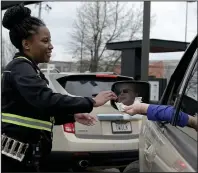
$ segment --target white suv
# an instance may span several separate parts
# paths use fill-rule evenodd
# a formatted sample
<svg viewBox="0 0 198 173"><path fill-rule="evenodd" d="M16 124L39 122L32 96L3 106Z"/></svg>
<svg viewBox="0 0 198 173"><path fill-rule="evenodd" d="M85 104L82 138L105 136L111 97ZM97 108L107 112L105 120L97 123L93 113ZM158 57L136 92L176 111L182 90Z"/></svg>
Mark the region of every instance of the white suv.
<svg viewBox="0 0 198 173"><path fill-rule="evenodd" d="M54 128L53 147L52 151L63 152L67 154L68 160L67 165L71 165L71 168L75 171L81 171L89 167L95 167L99 166L104 168L117 167L121 170L128 164L133 161L138 160L138 141L142 117L134 116L128 119L122 120L124 116L116 109L112 107L110 103L106 103L105 105L93 109L90 115L96 116L100 114L106 115L105 118L101 119L93 126L87 126L76 123L69 123L62 125L56 125ZM56 92L73 96L81 96L92 97L101 91L106 90L110 90L113 83L117 81L129 80L133 80L133 78L124 76L108 74L94 73L78 74L74 73L51 73L49 74L45 74L49 80L51 88Z"/></svg>

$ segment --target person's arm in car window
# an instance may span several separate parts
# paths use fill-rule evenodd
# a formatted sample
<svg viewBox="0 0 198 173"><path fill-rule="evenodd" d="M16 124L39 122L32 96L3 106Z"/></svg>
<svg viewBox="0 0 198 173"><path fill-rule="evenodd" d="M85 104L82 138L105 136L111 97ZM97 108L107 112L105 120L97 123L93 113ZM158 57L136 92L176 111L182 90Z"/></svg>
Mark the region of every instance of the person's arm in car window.
<svg viewBox="0 0 198 173"><path fill-rule="evenodd" d="M142 114L147 115L148 120L157 121L164 121L171 122L172 116L174 116L175 108L172 106L162 105L148 104L136 102L133 105L127 106L124 107L125 113L131 114L129 115ZM185 113L181 111L179 113L179 119L177 123L178 126L182 127L189 126L193 128L197 131L198 131L197 116L194 117Z"/></svg>
<svg viewBox="0 0 198 173"><path fill-rule="evenodd" d="M188 125L193 128L197 131L198 131L198 126L197 115L193 116L191 116L189 115Z"/></svg>

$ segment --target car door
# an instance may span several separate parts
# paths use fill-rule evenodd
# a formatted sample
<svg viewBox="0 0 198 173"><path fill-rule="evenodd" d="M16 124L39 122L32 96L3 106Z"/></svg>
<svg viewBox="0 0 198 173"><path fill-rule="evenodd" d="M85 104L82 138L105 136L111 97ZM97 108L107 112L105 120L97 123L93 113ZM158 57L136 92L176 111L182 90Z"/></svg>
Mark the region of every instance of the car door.
<svg viewBox="0 0 198 173"><path fill-rule="evenodd" d="M139 152L140 172L166 172L191 171L189 172L196 170L195 161L196 155L195 153L191 162L189 162L189 153L195 152L196 148L195 141L197 140L192 138L195 132L191 132L192 136L188 135L178 127L173 126L165 122L155 122L149 121L145 118L142 124L142 128L140 133L139 144ZM182 102L181 101L181 95L177 94L182 92L185 88L183 86L187 81L192 72L192 68L195 69L195 63L197 60L197 53L195 53L197 46L197 36L193 41L186 51L175 71L172 76L159 104L165 104L179 105L178 101ZM181 106L178 106L177 109L181 109Z"/></svg>
<svg viewBox="0 0 198 173"><path fill-rule="evenodd" d="M198 110L198 56L197 51L196 51L193 59L181 85L181 86L178 91L178 96L175 103L176 111L175 117L174 115L172 124L175 125L175 122L177 122L179 118L178 114L177 112L182 111L188 114L197 118ZM183 128L179 127L176 127L179 132L180 134L181 132L181 136L177 136L178 138L179 145L176 144L175 147L180 154L183 160L184 160L183 164L186 165L192 169L197 172L197 131L194 129L188 126L187 126Z"/></svg>
<svg viewBox="0 0 198 173"><path fill-rule="evenodd" d="M197 171L197 133L194 129L187 126L183 128L175 126L168 125L164 130L162 135L160 135L160 139L164 141L166 147L162 147L163 145L158 146L154 146L156 150L156 156L152 164L152 172L160 172L175 171L179 172L181 171L192 172ZM178 89L178 92L175 103L176 112L173 118L177 123L179 116L179 111L183 111L188 114L194 116L198 113L198 103L197 94L198 96L197 89L198 88L197 81L197 52L196 52L192 61L184 77L183 81ZM173 120L172 124L175 125ZM155 140L153 143L155 144Z"/></svg>

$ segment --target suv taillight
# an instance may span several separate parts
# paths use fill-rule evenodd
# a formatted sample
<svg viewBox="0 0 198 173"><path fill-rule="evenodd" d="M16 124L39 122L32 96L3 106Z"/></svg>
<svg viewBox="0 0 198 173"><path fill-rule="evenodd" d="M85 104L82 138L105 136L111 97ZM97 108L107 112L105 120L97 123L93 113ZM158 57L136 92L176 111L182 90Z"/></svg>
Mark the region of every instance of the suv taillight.
<svg viewBox="0 0 198 173"><path fill-rule="evenodd" d="M71 133L75 133L75 124L73 123L67 123L63 125L64 132Z"/></svg>

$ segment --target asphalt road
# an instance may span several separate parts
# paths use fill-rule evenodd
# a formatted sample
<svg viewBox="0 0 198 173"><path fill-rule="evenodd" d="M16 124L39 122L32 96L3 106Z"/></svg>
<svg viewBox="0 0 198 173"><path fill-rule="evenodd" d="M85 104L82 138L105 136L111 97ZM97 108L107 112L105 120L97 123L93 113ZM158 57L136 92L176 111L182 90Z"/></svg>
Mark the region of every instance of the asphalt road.
<svg viewBox="0 0 198 173"><path fill-rule="evenodd" d="M53 146L51 154L46 158L46 162L44 164L43 162L42 170L40 171L49 172L71 172L71 157L68 156L68 153L64 152L65 151L66 151L65 145L66 146L63 133L62 131L62 127L60 126L58 126L54 128L53 142ZM94 167L86 169L86 172L120 172L119 169L113 168L104 169L98 168L92 168Z"/></svg>
<svg viewBox="0 0 198 173"><path fill-rule="evenodd" d="M41 172L72 172L70 161L67 156L62 152L56 152L52 151L51 155L47 158L45 164L44 162L41 168ZM114 168L110 168L106 169L97 167L92 167L90 168L88 167L85 172L120 172L119 169Z"/></svg>
<svg viewBox="0 0 198 173"><path fill-rule="evenodd" d="M71 167L71 157L69 157L67 152L63 152L66 151L67 151L66 145L67 146L66 140L63 140L65 137L62 130L62 126L55 126L53 132L53 146L51 155L48 157L46 163L44 164L45 166L45 171L49 171L54 172L54 171L59 172L66 172L71 170L69 170ZM120 172L119 169L113 168L104 169L98 168L89 168L88 167L87 172ZM108 105L107 106L102 108L102 110L100 109L95 110L94 114L95 113L99 112L106 113L112 112L110 113L116 112L118 111Z"/></svg>

